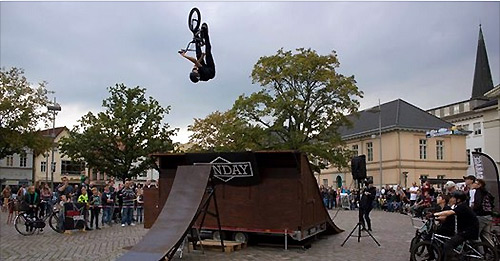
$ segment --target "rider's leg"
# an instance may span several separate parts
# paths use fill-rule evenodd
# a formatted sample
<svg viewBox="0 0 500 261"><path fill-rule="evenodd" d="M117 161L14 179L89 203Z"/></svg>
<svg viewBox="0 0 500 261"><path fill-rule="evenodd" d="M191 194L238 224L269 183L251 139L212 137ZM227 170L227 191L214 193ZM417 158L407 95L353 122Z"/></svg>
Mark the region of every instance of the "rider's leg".
<svg viewBox="0 0 500 261"><path fill-rule="evenodd" d="M205 41L205 48L206 60L205 58L206 63L209 68L213 69L213 73L215 76L215 65L213 57L211 51L211 45L209 37L208 28L207 24L205 23L203 23L201 27L201 34Z"/></svg>
<svg viewBox="0 0 500 261"><path fill-rule="evenodd" d="M201 44L197 42L195 43L196 49L196 58L199 59L200 59L200 58L202 55Z"/></svg>

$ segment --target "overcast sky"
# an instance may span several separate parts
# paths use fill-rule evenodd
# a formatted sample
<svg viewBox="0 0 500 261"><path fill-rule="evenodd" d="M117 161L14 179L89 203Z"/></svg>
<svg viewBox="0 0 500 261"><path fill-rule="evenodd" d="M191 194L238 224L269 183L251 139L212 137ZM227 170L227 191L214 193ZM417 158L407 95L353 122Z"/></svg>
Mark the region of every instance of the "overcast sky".
<svg viewBox="0 0 500 261"><path fill-rule="evenodd" d="M358 86L366 95L361 101L361 110L378 104L378 98L383 103L400 98L423 109L427 109L468 99L471 93L480 22L484 34L494 85L500 84L500 2L0 2L0 58L2 68L21 67L30 82L48 81L48 90L53 90L62 110L57 116L56 125L72 128L86 112L100 112L102 100L108 97L107 87L121 82L130 87L141 86L163 106L172 105L172 111L164 118L170 125L181 129L175 141L188 142L187 126L196 118L203 118L215 110L227 111L239 95L258 91L260 86L251 84L250 74L259 57L273 55L279 49L311 48L325 56L335 49L341 62L339 71L347 76L354 75ZM188 75L192 65L177 53L192 37L187 25L187 17L191 8L196 6L201 10L203 22L208 22L217 74L213 80L196 84L190 82Z"/></svg>

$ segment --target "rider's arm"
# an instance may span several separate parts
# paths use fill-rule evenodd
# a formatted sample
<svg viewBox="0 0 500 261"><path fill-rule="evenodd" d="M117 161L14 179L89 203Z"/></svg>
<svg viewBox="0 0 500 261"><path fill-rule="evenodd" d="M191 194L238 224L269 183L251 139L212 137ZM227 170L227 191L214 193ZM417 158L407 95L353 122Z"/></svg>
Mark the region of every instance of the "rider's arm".
<svg viewBox="0 0 500 261"><path fill-rule="evenodd" d="M195 64L198 68L202 67L201 60L202 59L204 55L202 54L201 58L200 60L196 60L196 58L186 55L186 53L184 52L180 52L181 56L182 56L190 61Z"/></svg>
<svg viewBox="0 0 500 261"><path fill-rule="evenodd" d="M455 211L453 210L448 210L444 211L435 213L434 214L435 217L439 217L443 216L446 217L452 215L456 214L455 213Z"/></svg>

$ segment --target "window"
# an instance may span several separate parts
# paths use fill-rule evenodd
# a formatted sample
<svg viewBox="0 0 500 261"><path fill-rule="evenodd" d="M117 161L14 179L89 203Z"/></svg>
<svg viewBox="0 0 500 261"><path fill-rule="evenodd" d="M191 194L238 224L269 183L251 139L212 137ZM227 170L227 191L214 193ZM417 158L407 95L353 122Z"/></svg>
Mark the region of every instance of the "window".
<svg viewBox="0 0 500 261"><path fill-rule="evenodd" d="M13 157L14 156L10 155L6 157L6 166L13 166Z"/></svg>
<svg viewBox="0 0 500 261"><path fill-rule="evenodd" d="M482 149L480 148L474 148L474 151L477 152L482 152Z"/></svg>
<svg viewBox="0 0 500 261"><path fill-rule="evenodd" d="M52 165L52 172L56 172L56 162L52 162L51 167Z"/></svg>
<svg viewBox="0 0 500 261"><path fill-rule="evenodd" d="M443 160L444 156L444 141L442 140L437 140L436 143L436 154L437 160Z"/></svg>
<svg viewBox="0 0 500 261"><path fill-rule="evenodd" d="M461 126L461 127L464 131L468 131L469 129L469 124L464 124L459 126Z"/></svg>
<svg viewBox="0 0 500 261"><path fill-rule="evenodd" d="M470 110L470 106L468 101L467 103L464 103L464 111L466 112Z"/></svg>
<svg viewBox="0 0 500 261"><path fill-rule="evenodd" d="M475 122L477 123L473 123L473 129L474 135L481 135L481 122Z"/></svg>
<svg viewBox="0 0 500 261"><path fill-rule="evenodd" d="M420 179L421 181L426 180L427 180L429 175L427 174L422 174L424 175L420 175Z"/></svg>
<svg viewBox="0 0 500 261"><path fill-rule="evenodd" d="M47 163L48 162L44 161L40 163L42 164L41 165L40 168L41 172L46 172L47 168Z"/></svg>
<svg viewBox="0 0 500 261"><path fill-rule="evenodd" d="M73 174L76 175L81 174L81 172L85 170L85 163L83 162L79 162L63 160L62 163L61 169L61 173Z"/></svg>
<svg viewBox="0 0 500 261"><path fill-rule="evenodd" d="M445 175L437 175L437 179L443 180L445 179ZM438 188L443 188L444 186L444 184L445 183L441 182L438 184Z"/></svg>
<svg viewBox="0 0 500 261"><path fill-rule="evenodd" d="M470 165L471 163L470 149L468 149L466 150L467 158L467 165Z"/></svg>
<svg viewBox="0 0 500 261"><path fill-rule="evenodd" d="M20 160L19 164L21 164L18 166L22 167L26 167L27 165L27 157L26 152L22 152L20 155Z"/></svg>
<svg viewBox="0 0 500 261"><path fill-rule="evenodd" d="M420 159L426 159L427 153L426 148L427 150L427 140L425 139L420 139L419 142L419 155Z"/></svg>
<svg viewBox="0 0 500 261"><path fill-rule="evenodd" d="M441 116L440 111L440 109L435 110L435 114L434 112L435 116L440 117Z"/></svg>
<svg viewBox="0 0 500 261"><path fill-rule="evenodd" d="M453 110L453 114L458 114L459 112L459 105L454 105Z"/></svg>
<svg viewBox="0 0 500 261"><path fill-rule="evenodd" d="M95 170L92 170L92 180L97 180L98 179L97 175L97 173L98 175L97 170L93 169Z"/></svg>
<svg viewBox="0 0 500 261"><path fill-rule="evenodd" d="M446 107L444 108L444 112L443 116L445 116L445 117L450 115L450 108L448 107Z"/></svg>
<svg viewBox="0 0 500 261"><path fill-rule="evenodd" d="M368 142L366 145L367 149L367 161L373 161L373 144L372 142Z"/></svg>
<svg viewBox="0 0 500 261"><path fill-rule="evenodd" d="M359 154L358 150L358 148L359 150L358 145L352 145L352 151L354 156L358 156Z"/></svg>

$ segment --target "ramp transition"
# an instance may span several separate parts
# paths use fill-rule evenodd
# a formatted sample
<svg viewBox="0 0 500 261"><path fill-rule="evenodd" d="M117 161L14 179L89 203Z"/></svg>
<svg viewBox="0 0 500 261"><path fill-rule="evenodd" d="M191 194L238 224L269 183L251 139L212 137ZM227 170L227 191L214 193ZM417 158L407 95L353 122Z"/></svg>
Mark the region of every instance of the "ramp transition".
<svg viewBox="0 0 500 261"><path fill-rule="evenodd" d="M123 261L134 261L138 260L145 261L162 259L183 237L195 217L204 195L210 175L211 166L207 165L191 165L189 166L178 166L172 188L165 204L156 221L146 235L131 250L116 260Z"/></svg>

